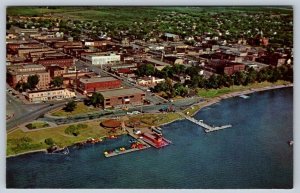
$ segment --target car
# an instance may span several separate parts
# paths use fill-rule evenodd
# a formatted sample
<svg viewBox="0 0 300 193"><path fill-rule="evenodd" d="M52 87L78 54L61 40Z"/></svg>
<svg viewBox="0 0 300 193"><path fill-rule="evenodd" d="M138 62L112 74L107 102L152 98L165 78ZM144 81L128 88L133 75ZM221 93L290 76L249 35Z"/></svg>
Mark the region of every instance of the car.
<svg viewBox="0 0 300 193"><path fill-rule="evenodd" d="M49 106L53 106L55 105L51 103L50 105L49 103Z"/></svg>

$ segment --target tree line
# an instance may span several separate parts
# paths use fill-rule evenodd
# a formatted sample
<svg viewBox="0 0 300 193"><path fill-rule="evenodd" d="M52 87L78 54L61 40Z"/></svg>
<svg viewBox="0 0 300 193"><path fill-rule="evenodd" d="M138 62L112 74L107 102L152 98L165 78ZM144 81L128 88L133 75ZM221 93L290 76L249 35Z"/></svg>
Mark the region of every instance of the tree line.
<svg viewBox="0 0 300 193"><path fill-rule="evenodd" d="M245 71L238 71L231 75L223 74L214 74L207 78L199 74L201 67L192 66L190 67L186 67L182 65L177 64L173 66L166 66L160 71L154 68L154 66L150 64L146 64L138 67L135 73L139 76L154 76L167 79L166 81L158 84L154 87L152 89L153 92L165 92L167 98L171 98L177 95L183 96L187 96L189 92L189 88L193 89L197 88L212 89L216 89L224 87L229 87L235 85L241 85L246 86L253 83L258 82L262 82L266 81L271 82L275 82L279 80L283 80L293 82L293 69L291 65L285 65L277 67L271 66L266 67L261 69L257 71L251 67L246 69ZM177 83L173 84L172 80L176 74L180 74L189 75L192 79L187 80L183 83Z"/></svg>

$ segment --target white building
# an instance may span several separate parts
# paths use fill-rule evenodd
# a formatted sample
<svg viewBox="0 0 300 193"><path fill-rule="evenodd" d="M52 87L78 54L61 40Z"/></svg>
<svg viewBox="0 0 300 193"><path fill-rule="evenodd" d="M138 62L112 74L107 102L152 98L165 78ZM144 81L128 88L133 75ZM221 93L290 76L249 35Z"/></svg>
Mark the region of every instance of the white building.
<svg viewBox="0 0 300 193"><path fill-rule="evenodd" d="M112 54L104 54L102 55L90 55L82 56L82 58L92 63L92 65L101 65L101 69L102 67L102 65L117 64L119 63L121 59L120 55Z"/></svg>
<svg viewBox="0 0 300 193"><path fill-rule="evenodd" d="M74 92L67 89L62 88L58 88L58 89L47 90L31 91L27 92L26 95L27 100L31 102L39 102L46 101L59 100L71 98L76 96Z"/></svg>
<svg viewBox="0 0 300 193"><path fill-rule="evenodd" d="M156 85L157 84L165 81L165 79L162 79L153 77L149 76L151 77L144 77L140 79L137 80L137 83L142 86L147 86L151 87Z"/></svg>

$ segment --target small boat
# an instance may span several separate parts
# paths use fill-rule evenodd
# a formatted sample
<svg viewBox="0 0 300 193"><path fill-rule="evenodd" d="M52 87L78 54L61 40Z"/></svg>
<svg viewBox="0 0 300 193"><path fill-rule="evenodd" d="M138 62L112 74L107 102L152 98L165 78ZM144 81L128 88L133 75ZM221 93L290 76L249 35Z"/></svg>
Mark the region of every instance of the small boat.
<svg viewBox="0 0 300 193"><path fill-rule="evenodd" d="M288 141L289 146L292 146L294 142L295 141L292 140Z"/></svg>
<svg viewBox="0 0 300 193"><path fill-rule="evenodd" d="M125 151L126 150L123 146L122 148L121 146L120 151Z"/></svg>
<svg viewBox="0 0 300 193"><path fill-rule="evenodd" d="M129 142L131 143L135 143L137 141L134 139L130 139Z"/></svg>
<svg viewBox="0 0 300 193"><path fill-rule="evenodd" d="M244 94L238 96L242 98L244 99L247 99L251 96L243 95Z"/></svg>

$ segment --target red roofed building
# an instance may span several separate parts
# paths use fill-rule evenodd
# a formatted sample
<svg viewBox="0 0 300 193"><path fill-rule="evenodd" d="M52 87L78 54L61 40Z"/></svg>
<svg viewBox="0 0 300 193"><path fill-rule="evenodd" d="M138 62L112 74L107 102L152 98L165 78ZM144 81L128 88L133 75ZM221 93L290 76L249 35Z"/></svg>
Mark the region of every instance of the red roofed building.
<svg viewBox="0 0 300 193"><path fill-rule="evenodd" d="M40 65L46 66L44 67L50 66L54 64L59 66L63 68L66 67L70 67L74 65L74 59L70 57L64 57L62 58L47 58L38 60L34 63L42 64Z"/></svg>
<svg viewBox="0 0 300 193"><path fill-rule="evenodd" d="M103 90L119 88L121 87L121 80L116 79L112 77L94 77L90 78L80 78L78 82L78 89L80 93L86 94L98 91L103 91Z"/></svg>

